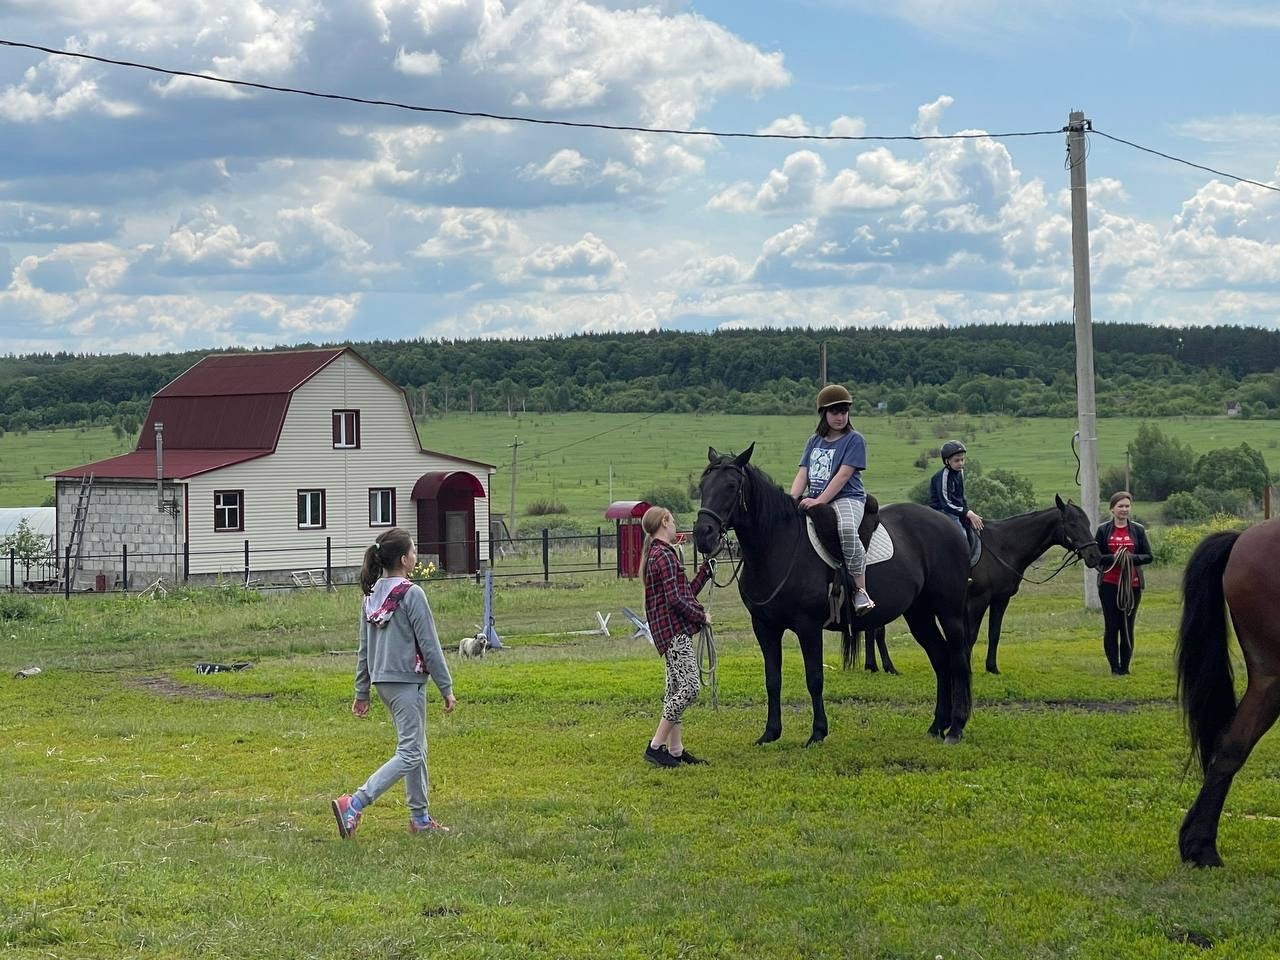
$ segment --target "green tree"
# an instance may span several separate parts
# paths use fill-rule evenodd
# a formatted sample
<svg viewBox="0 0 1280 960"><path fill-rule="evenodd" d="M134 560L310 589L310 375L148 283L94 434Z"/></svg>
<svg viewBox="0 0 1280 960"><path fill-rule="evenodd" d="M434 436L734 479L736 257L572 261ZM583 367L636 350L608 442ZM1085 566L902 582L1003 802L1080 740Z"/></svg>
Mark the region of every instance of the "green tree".
<svg viewBox="0 0 1280 960"><path fill-rule="evenodd" d="M1254 497L1260 499L1263 495L1263 489L1269 482L1270 474L1263 455L1244 442L1237 447L1212 450L1197 459L1192 470L1192 487L1202 487L1224 490L1246 489Z"/></svg>
<svg viewBox="0 0 1280 960"><path fill-rule="evenodd" d="M1034 490L1030 480L1026 477L1008 470L994 469L987 474L967 479L966 497L971 508L985 519L1000 519L1033 509L1035 505Z"/></svg>
<svg viewBox="0 0 1280 960"><path fill-rule="evenodd" d="M678 487L663 485L651 489L640 498L652 505L664 507L677 515L686 514L684 519L688 520L687 514L692 510L692 503L687 493Z"/></svg>
<svg viewBox="0 0 1280 960"><path fill-rule="evenodd" d="M44 557L51 552L50 539L32 529L28 520L23 517L14 532L0 539L0 553L7 559L11 552L24 567L24 577L29 579L31 565L39 559Z"/></svg>
<svg viewBox="0 0 1280 960"><path fill-rule="evenodd" d="M1171 437L1166 437L1154 424L1142 423L1131 446L1132 456L1132 476L1135 494L1147 500L1165 500L1173 493L1191 489L1194 455L1190 446Z"/></svg>

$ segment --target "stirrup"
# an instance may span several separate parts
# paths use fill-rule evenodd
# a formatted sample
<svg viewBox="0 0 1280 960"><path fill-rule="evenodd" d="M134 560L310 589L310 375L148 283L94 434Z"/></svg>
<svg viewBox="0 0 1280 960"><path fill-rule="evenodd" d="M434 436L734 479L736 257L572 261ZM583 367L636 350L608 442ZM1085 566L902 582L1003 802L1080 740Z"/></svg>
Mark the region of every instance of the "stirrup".
<svg viewBox="0 0 1280 960"><path fill-rule="evenodd" d="M864 588L857 588L854 597L853 606L855 615L861 615L870 611L876 607L875 603Z"/></svg>

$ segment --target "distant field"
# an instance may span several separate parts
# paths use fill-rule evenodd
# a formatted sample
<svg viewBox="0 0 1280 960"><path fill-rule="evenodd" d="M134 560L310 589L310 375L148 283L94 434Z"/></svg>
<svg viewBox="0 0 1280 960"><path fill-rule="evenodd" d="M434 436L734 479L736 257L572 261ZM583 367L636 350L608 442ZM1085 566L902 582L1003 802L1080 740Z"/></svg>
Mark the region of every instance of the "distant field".
<svg viewBox="0 0 1280 960"><path fill-rule="evenodd" d="M707 447L738 451L756 442L754 461L784 486L790 482L800 450L814 423L811 417L608 414L577 413L506 415L482 412L420 421L419 432L426 448L490 462L499 467L492 486L493 508L502 513L509 511L511 443L518 436L517 514L521 528L541 528L544 518L526 517L527 506L540 498L561 501L579 523L599 523L610 500L637 499L657 485L684 487L697 478L706 462ZM1070 439L1076 428L1074 420L959 416L946 418L875 417L856 423L869 442L868 488L885 502L898 501L927 472L912 465L921 452L939 446L942 438L961 436L985 469L1003 467L1029 476L1046 504L1055 492L1079 496ZM117 440L107 428L7 434L0 438L0 506L37 506L53 489L43 478L49 472L128 451L136 438ZM1273 470L1280 467L1280 430L1275 421L1245 421L1223 418L1176 418L1154 421L1165 432L1187 441L1197 453L1246 442L1261 451ZM1136 434L1140 421L1116 419L1098 422L1101 466L1123 465L1125 446Z"/></svg>

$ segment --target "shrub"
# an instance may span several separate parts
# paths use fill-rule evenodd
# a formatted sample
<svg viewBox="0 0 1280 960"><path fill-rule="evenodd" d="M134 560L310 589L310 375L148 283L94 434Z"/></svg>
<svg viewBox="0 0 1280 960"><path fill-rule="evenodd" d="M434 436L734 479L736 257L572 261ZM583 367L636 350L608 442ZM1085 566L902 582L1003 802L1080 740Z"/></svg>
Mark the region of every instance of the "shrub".
<svg viewBox="0 0 1280 960"><path fill-rule="evenodd" d="M526 516L542 516L562 514L568 514L569 508L561 502L552 498L541 498L531 502L526 508Z"/></svg>
<svg viewBox="0 0 1280 960"><path fill-rule="evenodd" d="M683 513L687 514L692 508L692 503L688 495L678 487L672 486L660 486L651 489L640 498L652 505L661 506L678 515Z"/></svg>
<svg viewBox="0 0 1280 960"><path fill-rule="evenodd" d="M0 622L36 619L39 611L36 603L29 599L10 593L0 594Z"/></svg>
<svg viewBox="0 0 1280 960"><path fill-rule="evenodd" d="M1194 456L1190 446L1164 434L1155 426L1143 422L1131 446L1134 492L1146 500L1164 500L1174 493L1191 489L1193 485L1191 478Z"/></svg>
<svg viewBox="0 0 1280 960"><path fill-rule="evenodd" d="M1109 499L1110 495L1115 492L1128 489L1127 484L1126 472L1123 467L1113 466L1107 466L1100 471L1099 480L1100 490L1103 500Z"/></svg>
<svg viewBox="0 0 1280 960"><path fill-rule="evenodd" d="M1256 510L1256 503L1248 490L1241 489L1221 490L1209 487L1198 486L1192 493L1214 514L1222 514L1245 518L1254 514Z"/></svg>
<svg viewBox="0 0 1280 960"><path fill-rule="evenodd" d="M1000 519L1033 509L1035 505L1035 494L1030 479L1007 470L995 469L988 475L975 477L966 484L966 496L970 507L986 519Z"/></svg>
<svg viewBox="0 0 1280 960"><path fill-rule="evenodd" d="M1238 447L1212 450L1197 459L1192 470L1193 486L1229 490L1244 489L1257 498L1261 498L1263 489L1270 480L1267 464L1261 453L1242 442Z"/></svg>
<svg viewBox="0 0 1280 960"><path fill-rule="evenodd" d="M1208 519L1211 515L1208 507L1193 494L1185 491L1172 494L1164 503L1163 512L1165 520L1172 523L1180 523L1202 521Z"/></svg>
<svg viewBox="0 0 1280 960"><path fill-rule="evenodd" d="M1247 522L1228 515L1216 514L1199 523L1170 527L1151 536L1153 555L1158 563L1185 562L1203 539L1210 534L1226 530L1241 530L1248 526Z"/></svg>

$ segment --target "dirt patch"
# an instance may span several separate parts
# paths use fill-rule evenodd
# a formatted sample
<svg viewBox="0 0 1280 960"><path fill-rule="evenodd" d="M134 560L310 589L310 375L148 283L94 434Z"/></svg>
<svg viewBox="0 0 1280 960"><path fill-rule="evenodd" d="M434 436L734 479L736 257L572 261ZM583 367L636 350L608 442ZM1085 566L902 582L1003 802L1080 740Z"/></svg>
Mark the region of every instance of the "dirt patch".
<svg viewBox="0 0 1280 960"><path fill-rule="evenodd" d="M206 700L246 700L269 701L273 699L273 694L248 694L234 693L209 687L181 683L168 676L155 676L138 678L126 681L126 686L136 689L144 690L155 695L172 698L185 697Z"/></svg>
<svg viewBox="0 0 1280 960"><path fill-rule="evenodd" d="M1007 709L1037 711L1047 711L1070 710L1106 714L1126 714L1145 707L1166 707L1171 705L1165 701L1111 700L1067 699L1063 700L1023 700L1005 701L976 705L981 709Z"/></svg>

